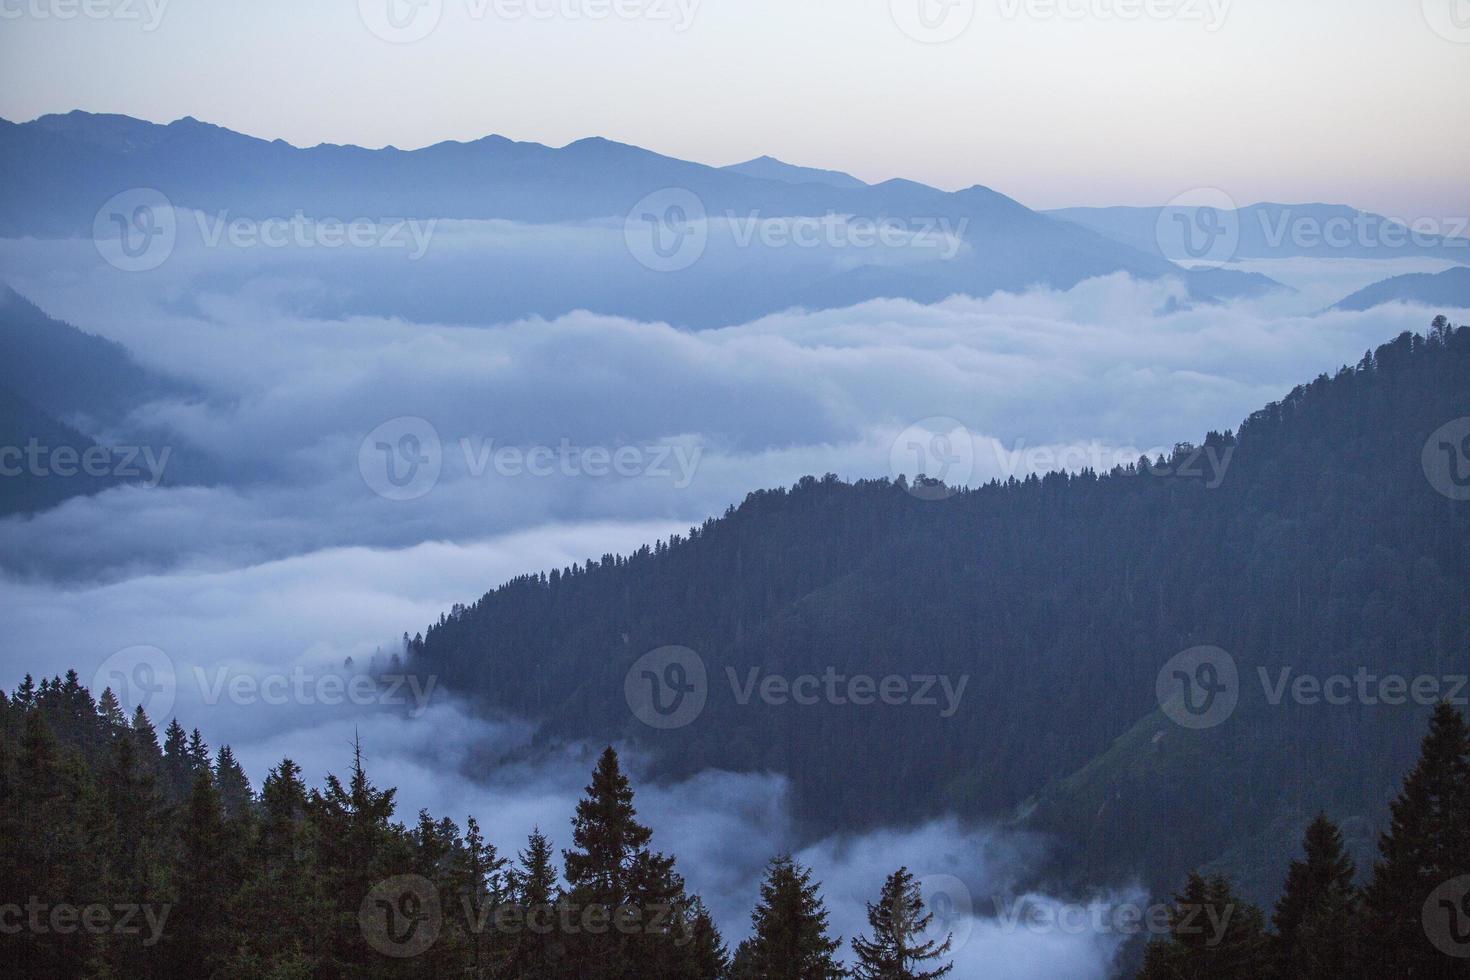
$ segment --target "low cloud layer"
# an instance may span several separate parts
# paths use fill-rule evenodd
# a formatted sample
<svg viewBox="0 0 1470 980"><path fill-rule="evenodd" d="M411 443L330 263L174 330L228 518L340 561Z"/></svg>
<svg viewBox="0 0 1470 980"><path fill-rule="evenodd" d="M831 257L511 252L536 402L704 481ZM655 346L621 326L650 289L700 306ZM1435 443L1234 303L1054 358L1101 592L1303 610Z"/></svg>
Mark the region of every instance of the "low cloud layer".
<svg viewBox="0 0 1470 980"><path fill-rule="evenodd" d="M970 483L1053 468L1104 467L1236 425L1246 414L1402 331L1423 329L1430 311L1397 305L1365 313L1311 314L1351 289L1408 268L1299 262L1257 269L1299 288L1264 300L1187 308L1179 285L1108 277L1074 287L922 304L894 299L823 312L794 311L693 334L656 322L575 312L551 320L409 319L363 312L389 292L430 294L443 269L417 280L411 268L365 285L353 256L285 267L268 255L182 257L159 274L129 276L101 265L90 243L0 241L0 276L51 314L126 344L147 364L198 384L208 398L150 404L103 435L120 440L146 432L210 454L232 475L219 485L116 489L31 517L0 520L0 684L73 667L98 686L161 661L176 681L160 711L235 747L257 786L268 767L290 754L313 782L344 769L359 735L374 779L400 787L401 817L424 807L459 820L472 812L508 852L537 824L560 846L598 746L575 746L529 763L527 723L474 716L446 690L407 692L408 702L352 701L345 680L457 602L468 602L512 576L637 547L719 513L750 491L829 471L851 478L936 472L934 446L942 445L946 480ZM678 785L639 784L639 807L734 942L744 935L764 862L790 848L823 880L834 930L850 940L894 863L947 888L944 914L957 936L957 976L1103 978L1124 937L1115 930L1006 921L1043 843L951 821L817 842L796 839L780 775L706 772ZM462 265L511 255L501 229L451 228ZM1033 907L1079 910L1139 900L1129 892L1085 897L1083 907L1030 895ZM545 250L584 241L548 228Z"/></svg>
<svg viewBox="0 0 1470 980"><path fill-rule="evenodd" d="M0 550L7 568L25 575L115 577L145 570L230 568L338 546L407 547L433 540L473 540L545 524L640 521L694 524L757 489L829 471L848 478L927 473L967 484L1051 468L1106 467L1238 424L1246 414L1406 329L1423 329L1430 311L1404 306L1314 316L1313 282L1345 288L1396 270L1365 263L1293 263L1284 272L1303 292L1226 305L1186 307L1178 284L1107 276L1068 290L953 298L930 306L894 299L820 312L794 311L696 334L658 323L584 313L490 325L412 322L385 316L322 317L317 298L355 289L345 275L357 257L316 258L289 280L248 250L219 269L226 255L132 276L104 266L88 242L0 242L5 277L50 313L127 344L144 362L198 384L209 398L149 404L102 436L112 441L165 441L210 454L228 476L224 486L117 490L26 520L0 521ZM423 291L409 273L386 282L405 292ZM949 450L947 465L930 457L936 445Z"/></svg>

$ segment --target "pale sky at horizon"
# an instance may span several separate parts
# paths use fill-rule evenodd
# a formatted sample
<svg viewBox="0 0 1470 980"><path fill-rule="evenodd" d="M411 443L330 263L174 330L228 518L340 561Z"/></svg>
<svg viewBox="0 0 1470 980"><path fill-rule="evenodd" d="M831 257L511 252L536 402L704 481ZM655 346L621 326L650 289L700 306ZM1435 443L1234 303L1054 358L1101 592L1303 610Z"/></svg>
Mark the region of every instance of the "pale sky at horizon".
<svg viewBox="0 0 1470 980"><path fill-rule="evenodd" d="M1160 204L1197 187L1220 187L1241 205L1264 201L1343 203L1404 218L1470 216L1470 4L1465 0L965 0L417 0L332 0L307 7L287 0L258 0L247 8L210 0L0 0L0 117L17 121L78 108L166 121L189 115L247 133L306 146L326 142L413 147L495 133L557 146L594 134L717 166L767 154L802 165L846 170L870 182L902 176L950 189L984 183L1035 208L1116 204ZM929 27L914 16L919 3L929 4ZM643 15L592 17L597 8Z"/></svg>

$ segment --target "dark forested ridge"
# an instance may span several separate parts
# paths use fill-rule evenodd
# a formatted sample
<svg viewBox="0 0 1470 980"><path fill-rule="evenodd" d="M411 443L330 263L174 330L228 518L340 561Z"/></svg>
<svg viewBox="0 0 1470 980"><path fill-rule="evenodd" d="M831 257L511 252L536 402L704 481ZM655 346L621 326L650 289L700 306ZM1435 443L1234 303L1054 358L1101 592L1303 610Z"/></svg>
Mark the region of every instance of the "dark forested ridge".
<svg viewBox="0 0 1470 980"><path fill-rule="evenodd" d="M654 850L652 831L638 820L633 789L611 747L602 753L571 819L570 846L557 857L549 836L533 829L522 852L503 855L470 815L463 827L422 810L412 825L397 819L396 789L375 787L356 748L346 782L332 776L310 789L289 757L272 769L257 792L227 745L212 753L202 734L171 720L161 740L143 708L127 718L110 688L95 699L74 672L0 693L0 959L9 975L35 980L236 980L373 980L460 976L476 980L932 980L950 975L969 935L949 909L941 922L905 866L891 873L867 908L868 928L852 938L833 935L820 880L786 854L770 860L750 917L749 935L730 953L700 898L687 891L674 857ZM1377 860L1360 876L1333 821L1317 815L1289 865L1270 917L1239 896L1228 877L1191 872L1179 894L1127 928L1146 943L1139 980L1377 980L1388 977L1460 980L1470 969L1470 730L1458 710L1440 703L1378 841ZM969 966L1004 976L1008 962L969 955Z"/></svg>
<svg viewBox="0 0 1470 980"><path fill-rule="evenodd" d="M1427 479L1423 455L1432 432L1470 415L1470 330L1437 322L1426 335L1404 334L1332 376L1322 376L1199 446L1179 445L1173 457L1105 473L1055 474L987 485L936 501L900 482L806 478L793 488L756 492L721 518L637 553L511 581L409 641L414 666L487 703L544 721L546 738L631 738L654 750L666 775L712 767L789 773L799 815L812 829L855 828L951 811L994 820L1022 816L1068 841L1057 870L1078 880L1142 875L1157 888L1172 887L1191 867L1212 862L1237 874L1249 895L1264 897L1312 816L1322 809L1346 823L1360 851L1413 755L1431 704L1309 703L1292 695L1272 705L1259 676L1389 675L1446 677L1470 671L1470 510ZM726 670L743 681L755 667L765 674L936 675L968 682L952 716L910 705L739 703ZM673 643L695 650L708 671L708 704L686 727L657 732L636 720L623 693L628 671L645 652ZM1161 711L1155 684L1172 656L1203 644L1226 650L1239 669L1239 706L1224 724L1197 732L1172 724Z"/></svg>

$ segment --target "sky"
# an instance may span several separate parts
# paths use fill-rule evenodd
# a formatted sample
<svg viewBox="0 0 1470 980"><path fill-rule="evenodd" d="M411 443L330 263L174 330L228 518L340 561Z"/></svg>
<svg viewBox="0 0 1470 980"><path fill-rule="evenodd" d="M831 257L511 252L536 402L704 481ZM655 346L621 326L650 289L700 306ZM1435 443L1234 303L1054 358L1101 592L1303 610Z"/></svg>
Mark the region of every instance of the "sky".
<svg viewBox="0 0 1470 980"><path fill-rule="evenodd" d="M721 166L767 153L800 165L844 169L870 181L903 176L952 190L983 183L1035 207L1164 203L1199 187L1222 187L1235 201L1338 202L1404 218L1470 215L1470 183L1463 176L1470 145L1463 93L1470 89L1470 14L1464 0L704 0L256 0L0 0L0 117L16 121L78 108L166 121L189 115L248 133L304 145L326 142L413 147L495 133L557 146L594 134Z"/></svg>

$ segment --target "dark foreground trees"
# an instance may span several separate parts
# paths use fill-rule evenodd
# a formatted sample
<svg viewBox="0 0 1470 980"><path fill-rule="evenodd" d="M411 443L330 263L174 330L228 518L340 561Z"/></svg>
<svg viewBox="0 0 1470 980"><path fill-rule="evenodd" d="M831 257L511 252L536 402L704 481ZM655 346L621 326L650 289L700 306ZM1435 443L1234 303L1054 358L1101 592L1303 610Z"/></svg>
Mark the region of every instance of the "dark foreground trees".
<svg viewBox="0 0 1470 980"><path fill-rule="evenodd" d="M1266 934L1260 911L1238 899L1224 878L1193 875L1175 900L1169 937L1151 942L1139 979L1191 978L1195 980L1377 980L1381 978L1445 980L1470 977L1470 730L1459 710L1442 703L1435 711L1417 763L1391 807L1391 822L1379 843L1380 856L1364 889L1355 887L1353 863L1344 851L1341 831L1324 815L1314 820L1305 834L1303 858L1292 862L1272 919L1274 933Z"/></svg>
<svg viewBox="0 0 1470 980"><path fill-rule="evenodd" d="M949 974L954 966L941 961L950 950L951 938L927 938L934 916L926 907L918 883L905 867L895 872L886 880L878 903L868 905L868 920L872 930L872 939L860 935L852 941L857 960L853 975L860 980L936 980Z"/></svg>
<svg viewBox="0 0 1470 980"><path fill-rule="evenodd" d="M651 850L651 831L637 820L631 788L612 749L603 753L572 822L571 844L559 868L551 841L537 830L513 864L502 858L471 817L464 827L421 811L412 826L396 821L396 790L374 786L357 751L345 780L330 775L321 789L308 789L289 758L270 771L257 796L228 746L211 754L201 735L171 724L163 748L144 712L126 719L109 691L95 702L73 673L0 697L0 956L7 974L42 980L85 978L235 978L371 980L428 976L562 980L714 980L727 972L727 951L703 902L687 892L671 858Z"/></svg>
<svg viewBox="0 0 1470 980"><path fill-rule="evenodd" d="M835 980L936 980L953 974L951 939L938 934L914 876L901 867L884 882L846 959L812 870L786 855L769 863L746 938L732 959L704 903L686 889L673 857L656 851L653 832L638 817L632 786L611 748L598 757L559 859L552 838L536 830L514 857L502 856L471 817L464 826L421 812L410 826L396 820L396 791L373 784L358 750L345 777L309 789L289 758L270 770L257 794L227 748L211 751L200 735L170 724L163 747L145 713L126 716L111 696L93 700L73 673L0 696L0 956L7 974L39 980L221 978L364 980L450 976L481 980ZM1269 920L1222 876L1191 875L1174 899L1166 935L1148 945L1142 980L1349 980L1470 978L1470 729L1458 710L1443 704L1434 711L1418 762L1405 779L1365 885L1360 890L1339 829L1324 815L1311 822Z"/></svg>

